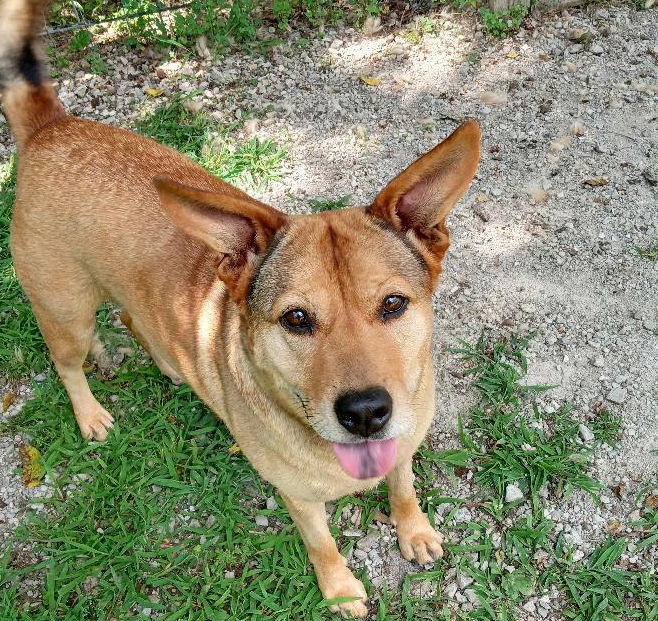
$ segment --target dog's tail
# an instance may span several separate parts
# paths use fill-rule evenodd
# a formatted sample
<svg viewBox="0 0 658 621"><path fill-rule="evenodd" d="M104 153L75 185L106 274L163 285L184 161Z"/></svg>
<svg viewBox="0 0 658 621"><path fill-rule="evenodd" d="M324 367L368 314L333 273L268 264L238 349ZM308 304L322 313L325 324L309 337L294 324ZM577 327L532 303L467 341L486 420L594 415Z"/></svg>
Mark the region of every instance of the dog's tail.
<svg viewBox="0 0 658 621"><path fill-rule="evenodd" d="M39 32L45 23L45 16L49 3L45 0L0 0L0 91L3 111L8 120L20 150L38 129L65 115L64 109L53 88L43 56Z"/></svg>

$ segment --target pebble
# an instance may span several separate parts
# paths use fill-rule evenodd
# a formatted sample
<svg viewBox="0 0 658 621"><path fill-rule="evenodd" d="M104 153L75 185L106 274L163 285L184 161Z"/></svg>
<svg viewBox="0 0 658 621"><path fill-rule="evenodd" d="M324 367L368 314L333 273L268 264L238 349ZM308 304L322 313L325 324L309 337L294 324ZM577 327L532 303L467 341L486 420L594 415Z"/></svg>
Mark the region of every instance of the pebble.
<svg viewBox="0 0 658 621"><path fill-rule="evenodd" d="M505 502L510 503L524 498L524 494L518 486L514 484L507 484L505 492Z"/></svg>
<svg viewBox="0 0 658 621"><path fill-rule="evenodd" d="M598 44L595 43L591 45L589 50L592 54L596 55L600 55L604 53L604 49Z"/></svg>
<svg viewBox="0 0 658 621"><path fill-rule="evenodd" d="M584 443L591 443L594 439L594 434L588 426L584 424L579 424L579 434Z"/></svg>
<svg viewBox="0 0 658 621"><path fill-rule="evenodd" d="M273 511L277 509L278 509L278 504L274 496L271 496L266 499L266 508L269 510Z"/></svg>
<svg viewBox="0 0 658 621"><path fill-rule="evenodd" d="M603 356L597 356L591 359L591 363L594 367L601 368L604 366L605 362Z"/></svg>
<svg viewBox="0 0 658 621"><path fill-rule="evenodd" d="M255 522L258 526L263 527L268 527L269 525L269 520L267 516L263 515L257 515L255 518Z"/></svg>
<svg viewBox="0 0 658 621"><path fill-rule="evenodd" d="M628 395L628 391L626 389L619 387L615 387L607 394L606 399L611 402L619 405L624 403L627 399Z"/></svg>

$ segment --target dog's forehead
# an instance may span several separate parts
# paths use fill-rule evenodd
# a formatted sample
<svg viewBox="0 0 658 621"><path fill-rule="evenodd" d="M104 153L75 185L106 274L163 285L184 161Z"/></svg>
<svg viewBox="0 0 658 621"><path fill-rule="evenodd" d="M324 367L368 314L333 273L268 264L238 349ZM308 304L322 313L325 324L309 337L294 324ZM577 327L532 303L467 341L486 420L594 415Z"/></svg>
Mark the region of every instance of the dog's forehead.
<svg viewBox="0 0 658 621"><path fill-rule="evenodd" d="M428 274L424 260L413 244L386 223L370 216L360 209L346 209L338 212L299 217L293 220L290 226L279 233L264 256L252 280L250 298L251 306L266 312L271 308L272 302L291 288L313 291L348 287L364 293L389 278L402 279L415 288L422 289L428 285Z"/></svg>

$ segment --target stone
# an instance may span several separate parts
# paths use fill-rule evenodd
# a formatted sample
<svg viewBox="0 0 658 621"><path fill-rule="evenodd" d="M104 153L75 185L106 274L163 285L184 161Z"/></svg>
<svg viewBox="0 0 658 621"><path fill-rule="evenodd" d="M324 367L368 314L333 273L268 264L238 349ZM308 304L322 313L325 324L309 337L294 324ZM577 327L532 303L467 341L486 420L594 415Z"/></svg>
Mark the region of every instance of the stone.
<svg viewBox="0 0 658 621"><path fill-rule="evenodd" d="M594 43L590 47L589 51L593 54L598 56L604 53L604 51L603 47L598 44Z"/></svg>
<svg viewBox="0 0 658 621"><path fill-rule="evenodd" d="M276 500L273 496L267 498L266 503L266 508L269 510L273 510L271 511L278 509L278 504Z"/></svg>
<svg viewBox="0 0 658 621"><path fill-rule="evenodd" d="M505 492L505 502L510 503L508 502L513 502L524 498L524 494L518 486L514 484L507 484Z"/></svg>
<svg viewBox="0 0 658 621"><path fill-rule="evenodd" d="M624 403L627 399L628 395L628 391L626 389L619 387L615 387L610 391L606 397L607 400L611 402L619 405Z"/></svg>
<svg viewBox="0 0 658 621"><path fill-rule="evenodd" d="M267 516L262 515L258 515L255 517L255 521L258 526L265 527L269 526L269 521Z"/></svg>
<svg viewBox="0 0 658 621"><path fill-rule="evenodd" d="M590 428L584 424L579 424L579 435L583 442L589 443L594 440L594 435Z"/></svg>

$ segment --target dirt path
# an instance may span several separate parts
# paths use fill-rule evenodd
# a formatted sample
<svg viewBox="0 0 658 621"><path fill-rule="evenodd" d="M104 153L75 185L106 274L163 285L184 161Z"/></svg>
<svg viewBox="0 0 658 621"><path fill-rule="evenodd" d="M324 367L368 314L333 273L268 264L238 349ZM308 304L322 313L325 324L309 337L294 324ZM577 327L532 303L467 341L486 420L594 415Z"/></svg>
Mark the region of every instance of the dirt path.
<svg viewBox="0 0 658 621"><path fill-rule="evenodd" d="M658 475L658 264L637 250L658 245L658 12L594 7L589 11L550 16L529 25L518 36L501 42L485 38L468 19L446 13L437 19L438 31L413 44L402 32L366 37L355 31L328 32L324 42L273 48L268 58L233 55L219 62L172 63L119 49L106 59L109 76L94 76L77 66L63 72L59 84L62 99L72 113L130 127L141 111L161 104L144 93L146 87L164 88L165 96L199 90L193 99L220 122L235 121L246 115L260 118L244 125L243 134L270 137L287 146L289 154L281 180L271 184L259 197L292 212L307 211L309 199L353 195L353 204L366 204L392 176L451 131L459 120L471 116L481 120L484 137L483 159L476 182L450 218L453 240L436 303L440 346L453 346L459 338L475 339L483 328L537 333L531 349L530 382L557 385L544 400L549 408L570 400L582 419L600 402L622 417L624 434L620 447L598 452L594 474L610 487L622 483L633 488ZM626 519L635 509L633 498L610 498L599 508L578 493L565 507L547 509L584 552L605 537L604 525L614 518ZM455 444L455 419L468 400L464 381L450 373L456 361L440 355L439 412L433 432L434 444ZM13 471L14 439L5 437L0 440L0 463L11 470L0 473L0 501L19 504L25 500ZM0 159L5 160L12 149L5 125L0 125ZM389 559L380 563L380 574L391 576L405 568ZM363 84L360 74L379 79L377 86Z"/></svg>

